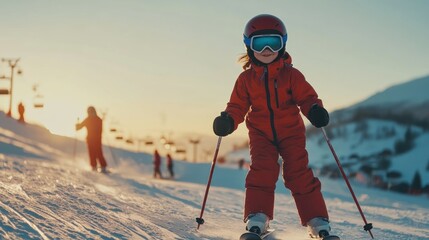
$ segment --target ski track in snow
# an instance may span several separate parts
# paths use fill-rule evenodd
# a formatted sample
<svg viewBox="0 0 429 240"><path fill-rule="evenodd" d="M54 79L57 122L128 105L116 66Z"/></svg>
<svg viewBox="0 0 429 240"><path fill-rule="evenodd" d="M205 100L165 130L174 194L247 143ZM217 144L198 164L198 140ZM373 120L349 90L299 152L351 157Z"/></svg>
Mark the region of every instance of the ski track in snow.
<svg viewBox="0 0 429 240"><path fill-rule="evenodd" d="M205 185L187 182L154 179L146 172L133 168L125 169L106 175L91 172L74 165L68 159L59 160L27 159L3 156L0 161L0 239L183 239L204 239L211 240L238 239L244 228L242 213L244 191L232 188L212 186L204 214L205 222L197 232L195 218L199 216ZM364 194L359 194L366 188L359 189L358 194L362 202L363 209L369 222L374 224L373 232L376 239L429 239L429 210L424 205L425 197L412 197L389 193L384 198L380 191L370 190ZM341 236L343 240L369 239L369 234L362 230L363 223L357 210L342 182L322 179L324 189L332 189L325 194L334 233ZM270 239L308 239L305 228L300 226L293 198L281 189L276 196L275 218L270 225L277 230ZM403 200L416 199L415 203L409 203ZM217 174L222 175L222 168L217 168ZM229 169L228 174L233 170Z"/></svg>
<svg viewBox="0 0 429 240"><path fill-rule="evenodd" d="M38 233L43 240L47 240L48 239L44 233L34 224L25 217L11 207L7 205L0 201L0 209L2 212L9 213L9 215L16 215L23 221L27 224L28 224L30 228L31 228ZM15 226L9 218L5 215L4 216L4 220L7 222L11 223L11 225L15 227Z"/></svg>

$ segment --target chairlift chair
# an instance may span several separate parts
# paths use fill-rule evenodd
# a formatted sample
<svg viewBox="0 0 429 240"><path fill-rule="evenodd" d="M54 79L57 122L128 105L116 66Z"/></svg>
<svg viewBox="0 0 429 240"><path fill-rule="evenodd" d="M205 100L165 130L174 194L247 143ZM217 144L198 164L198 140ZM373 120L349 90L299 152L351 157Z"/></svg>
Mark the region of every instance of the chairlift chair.
<svg viewBox="0 0 429 240"><path fill-rule="evenodd" d="M33 104L34 108L43 108L44 106L44 104L42 100L43 100L43 95L37 94L34 98L34 102Z"/></svg>
<svg viewBox="0 0 429 240"><path fill-rule="evenodd" d="M43 108L44 106L44 104L42 103L34 103L34 108Z"/></svg>
<svg viewBox="0 0 429 240"><path fill-rule="evenodd" d="M179 153L186 153L186 150L182 148L176 148L176 151L174 152Z"/></svg>

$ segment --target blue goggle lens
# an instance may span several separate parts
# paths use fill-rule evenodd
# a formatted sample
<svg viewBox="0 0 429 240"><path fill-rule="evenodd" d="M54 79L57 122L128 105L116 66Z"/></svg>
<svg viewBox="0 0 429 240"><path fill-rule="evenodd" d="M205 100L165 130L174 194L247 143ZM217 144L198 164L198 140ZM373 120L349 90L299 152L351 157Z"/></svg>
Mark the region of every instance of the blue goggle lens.
<svg viewBox="0 0 429 240"><path fill-rule="evenodd" d="M252 46L251 46L253 50L259 52L263 51L266 47L268 47L273 51L279 51L283 46L282 40L280 36L254 36L252 40Z"/></svg>
<svg viewBox="0 0 429 240"><path fill-rule="evenodd" d="M287 35L283 36L283 37L279 35L257 35L250 38L244 37L244 41L247 46L251 46L249 47L254 51L259 53L263 51L264 49L268 47L270 49L274 52L276 52L282 49L287 39Z"/></svg>

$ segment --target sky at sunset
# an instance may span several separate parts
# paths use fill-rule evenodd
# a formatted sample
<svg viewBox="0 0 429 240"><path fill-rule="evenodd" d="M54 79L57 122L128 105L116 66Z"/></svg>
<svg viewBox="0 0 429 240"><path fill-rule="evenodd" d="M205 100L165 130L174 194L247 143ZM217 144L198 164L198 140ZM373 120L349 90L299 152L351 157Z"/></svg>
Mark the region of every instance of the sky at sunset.
<svg viewBox="0 0 429 240"><path fill-rule="evenodd" d="M389 0L335 1L286 1L282 0L262 1L258 0L236 1L219 0L215 1L178 0L164 1L131 0L117 1L110 0L74 1L20 0L14 1L0 0L0 58L21 58L18 64L23 73L14 77L13 115L17 118L17 105L21 100L26 107L26 116L28 121L42 124L55 133L74 136L74 124L78 118L84 119L87 106L94 105L99 113L106 112L106 124L114 125L125 134L135 137L143 137L163 132L212 134L212 121L225 107L238 74L243 70L236 60L245 50L242 40L243 29L248 20L257 14L266 13L275 15L284 21L288 32L287 51L292 55L294 66L303 73L316 90L329 111L349 106L389 86L429 74L429 1L419 0L409 1ZM0 95L0 110L7 112L9 101L8 96ZM9 75L10 69L4 61L0 66L0 75ZM33 104L38 101L45 104L44 109L34 109ZM245 136L246 128L241 125L236 136ZM8 87L8 81L0 80L0 89ZM39 87L37 93L31 89L36 83ZM44 96L36 98L36 93Z"/></svg>

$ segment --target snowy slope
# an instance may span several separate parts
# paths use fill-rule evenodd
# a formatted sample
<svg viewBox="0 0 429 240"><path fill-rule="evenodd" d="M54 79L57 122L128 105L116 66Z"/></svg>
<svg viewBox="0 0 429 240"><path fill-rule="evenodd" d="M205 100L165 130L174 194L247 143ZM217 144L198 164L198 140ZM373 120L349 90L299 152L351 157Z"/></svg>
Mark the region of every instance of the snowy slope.
<svg viewBox="0 0 429 240"><path fill-rule="evenodd" d="M22 127L11 122L8 129L4 128L4 118L0 118L0 239L215 239L237 239L244 226L242 221L243 187L246 171L234 168L217 166L204 215L205 223L197 232L195 219L199 214L210 164L193 164L179 161L175 161L177 180L161 180L151 178L151 156L124 151L117 151L118 163L108 162L114 167L112 175L104 175L88 171L87 161L83 156L74 160L68 148L55 147L51 141L57 141L57 136L46 137L43 141L34 141L34 126L23 127L24 131L18 133L13 130ZM374 224L375 228L373 232L377 239L429 239L429 209L427 197L413 197L355 186L355 191L362 205L368 220ZM363 223L343 182L322 178L323 190L331 217L334 232L346 239L369 239L368 234L362 230ZM300 226L293 199L279 180L276 201L276 216L271 226L278 229L276 239L307 239L305 228Z"/></svg>
<svg viewBox="0 0 429 240"><path fill-rule="evenodd" d="M387 149L394 152L395 142L402 139L408 126L401 125L390 121L374 120L367 120L368 135L365 139L361 133L354 133L357 123L351 123L341 127L342 131L348 132L349 136L337 137L330 140L337 154L344 164L350 162L349 156L354 154L361 155L375 155L382 151ZM402 173L402 180L411 183L413 176L417 170L421 175L423 185L429 184L429 171L426 170L426 166L429 162L429 157L427 149L427 145L429 138L429 134L416 127L414 131L420 134L415 141L415 145L414 149L403 154L392 156L390 159L392 163L388 170L391 171L395 170ZM307 147L312 157L312 164L318 168L326 164L334 163L332 155L321 132L319 135L310 137L307 142ZM396 133L394 137L378 138L373 135L383 128L394 128ZM361 166L362 163L357 166Z"/></svg>

